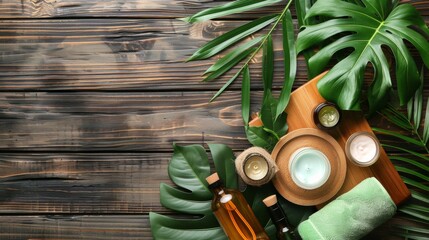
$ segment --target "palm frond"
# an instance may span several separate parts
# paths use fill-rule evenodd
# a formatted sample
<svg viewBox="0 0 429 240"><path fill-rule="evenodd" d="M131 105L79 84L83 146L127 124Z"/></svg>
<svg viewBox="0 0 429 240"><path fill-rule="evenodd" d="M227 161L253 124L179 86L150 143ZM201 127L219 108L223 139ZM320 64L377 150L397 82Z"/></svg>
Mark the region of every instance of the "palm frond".
<svg viewBox="0 0 429 240"><path fill-rule="evenodd" d="M427 171L429 175L429 166L421 163L415 160L408 158L407 158L400 156L393 155L389 157L391 158L389 159L396 161L394 160L401 161L407 163L408 163L417 167L424 171Z"/></svg>
<svg viewBox="0 0 429 240"><path fill-rule="evenodd" d="M374 131L379 133L384 134L398 138L403 140L409 143L416 145L420 147L424 147L424 145L422 142L410 137L406 136L403 135L396 132L379 128L374 127L373 130Z"/></svg>
<svg viewBox="0 0 429 240"><path fill-rule="evenodd" d="M223 57L216 61L216 63L214 64L204 72L204 75L211 73L216 72L227 66L228 66L228 70L233 66L236 64L231 64L231 62L239 63L237 62L246 56L250 53L246 53L246 51L253 48L251 47L259 43L260 43L264 36L259 36L255 38L247 42L242 44L236 48L231 51ZM240 59L238 61L236 59Z"/></svg>
<svg viewBox="0 0 429 240"><path fill-rule="evenodd" d="M429 161L429 157L426 156L420 153L414 151L399 147L387 144L382 144L383 147L386 147L391 148L405 152L415 156L426 161Z"/></svg>
<svg viewBox="0 0 429 240"><path fill-rule="evenodd" d="M225 90L226 89L235 81L242 71L238 71L235 75L226 82L216 93L210 100L210 102L214 101L217 97L221 95Z"/></svg>
<svg viewBox="0 0 429 240"><path fill-rule="evenodd" d="M411 190L412 196L412 198L428 204L429 204L429 196L427 195L425 195L419 192Z"/></svg>
<svg viewBox="0 0 429 240"><path fill-rule="evenodd" d="M424 191L429 191L429 186L425 185L420 182L414 180L403 176L401 176L404 182L405 183L409 185L420 189Z"/></svg>
<svg viewBox="0 0 429 240"><path fill-rule="evenodd" d="M429 213L427 209L426 210L422 210L422 207L421 207L417 205L412 205L410 204L406 206L398 209L398 211L402 212L417 218L428 223L429 223Z"/></svg>
<svg viewBox="0 0 429 240"><path fill-rule="evenodd" d="M411 98L407 105L408 121L413 122L415 131L416 132L418 131L421 121L422 108L423 102L423 68L420 74L420 86L417 90L413 98Z"/></svg>
<svg viewBox="0 0 429 240"><path fill-rule="evenodd" d="M268 35L264 44L263 49L262 71L262 77L264 89L264 97L262 98L265 98L271 89L272 87L273 78L274 64L273 44L271 35Z"/></svg>
<svg viewBox="0 0 429 240"><path fill-rule="evenodd" d="M257 32L270 24L274 22L278 19L279 15L275 14L273 15L265 16L236 28L210 41L198 49L187 61L207 59L224 50L239 41Z"/></svg>
<svg viewBox="0 0 429 240"><path fill-rule="evenodd" d="M271 5L282 1L280 0L238 0L219 6L203 10L191 16L182 19L183 21L191 23L199 22L208 20L225 16L237 13L239 13Z"/></svg>
<svg viewBox="0 0 429 240"><path fill-rule="evenodd" d="M250 112L250 74L248 65L245 65L244 70L243 68L242 91L242 104L241 102L242 108L242 115L243 121L245 124L245 126L247 126L249 122Z"/></svg>
<svg viewBox="0 0 429 240"><path fill-rule="evenodd" d="M288 105L293 84L295 80L297 68L297 56L295 48L295 38L293 25L292 20L292 15L288 9L282 21L283 45L284 67L284 77L283 86L280 94L275 116L276 119L283 113L287 105Z"/></svg>
<svg viewBox="0 0 429 240"><path fill-rule="evenodd" d="M399 166L395 166L396 170L401 173L405 173L421 179L425 181L429 181L429 176L423 174L414 170L410 169L406 167Z"/></svg>
<svg viewBox="0 0 429 240"><path fill-rule="evenodd" d="M409 121L407 117L403 114L397 110L392 106L389 103L386 107L381 110L380 114L384 117L390 122L403 129L407 131L411 131L414 129L412 125Z"/></svg>

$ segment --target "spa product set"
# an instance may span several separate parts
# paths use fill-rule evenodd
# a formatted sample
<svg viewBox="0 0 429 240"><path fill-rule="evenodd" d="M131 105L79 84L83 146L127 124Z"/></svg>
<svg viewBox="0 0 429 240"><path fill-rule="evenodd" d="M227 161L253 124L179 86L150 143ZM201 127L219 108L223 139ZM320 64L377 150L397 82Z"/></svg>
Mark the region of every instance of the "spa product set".
<svg viewBox="0 0 429 240"><path fill-rule="evenodd" d="M325 102L320 104L314 109L313 116L314 124L320 129L298 129L289 133L279 141L271 154L259 147L253 147L246 150L239 155L235 161L237 173L246 184L254 186L260 186L272 181L279 193L286 199L296 204L309 206L316 205L321 208L296 228L291 226L277 200L276 195L268 196L263 201L277 230L276 235L277 239L307 239L311 240L324 239L359 239L393 216L396 211L396 204L381 183L374 177L369 177L334 199L345 179L347 167L346 156L354 166L364 168L370 166L376 162L380 155L380 147L377 139L372 133L365 131L358 131L350 134L343 149L330 134L338 125L341 119L341 112L334 104ZM258 221L245 199L239 191L224 188L216 173L206 178L213 193L212 209L219 222L229 239L246 240L269 239L263 228ZM322 207L327 201L331 201Z"/></svg>

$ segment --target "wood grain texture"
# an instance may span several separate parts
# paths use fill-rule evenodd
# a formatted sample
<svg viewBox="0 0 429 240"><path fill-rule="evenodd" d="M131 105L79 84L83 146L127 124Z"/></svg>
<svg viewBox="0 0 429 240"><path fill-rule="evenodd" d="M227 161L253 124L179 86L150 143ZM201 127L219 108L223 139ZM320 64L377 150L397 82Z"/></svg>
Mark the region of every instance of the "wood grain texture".
<svg viewBox="0 0 429 240"><path fill-rule="evenodd" d="M144 18L177 18L189 16L207 8L221 5L230 2L223 0L219 1L211 0L187 0L183 1L177 0L93 0L89 1L83 0L27 0L23 1L17 0L2 0L0 3L0 18L45 18L68 17L78 17L82 18L89 17L111 17ZM283 4L278 4L270 7L266 7L261 10L254 10L238 15L229 16L229 18L253 18L256 16L264 15L278 11L278 6Z"/></svg>
<svg viewBox="0 0 429 240"><path fill-rule="evenodd" d="M6 20L0 21L0 80L0 90L148 90L167 90L182 89L186 90L205 89L217 90L236 72L238 68L229 72L218 80L204 84L202 74L217 58L202 61L184 62L197 48L208 41L244 23L243 21L216 21L190 25L174 19L108 19L68 19L66 20ZM275 52L276 66L274 87L282 87L283 72L280 34L276 33L274 37L277 43ZM251 67L253 88L261 88L261 57L259 53ZM305 82L307 78L304 70L297 75L297 85ZM299 68L305 69L305 61L300 57ZM233 84L230 88L239 89L241 84Z"/></svg>
<svg viewBox="0 0 429 240"><path fill-rule="evenodd" d="M205 1L191 0L184 1L176 0L95 0L89 1L81 0L3 0L0 3L0 18L47 18L70 17L79 18L92 17L110 17L155 18L176 18L185 17L191 15L207 8L221 5L231 1L226 1L204 0ZM238 15L227 16L230 18L253 18L271 13L277 13L280 6L286 4L284 3L251 11ZM424 0L401 0L401 2L412 3L420 12L427 13L429 9Z"/></svg>
<svg viewBox="0 0 429 240"><path fill-rule="evenodd" d="M172 153L112 153L0 153L0 223L5 221L2 216L10 214L30 214L67 215L71 214L82 215L115 214L147 214L151 211L163 214L171 214L172 212L162 206L159 200L159 186L161 182L174 186L168 175L168 163L172 157ZM399 156L410 157L402 154Z"/></svg>
<svg viewBox="0 0 429 240"><path fill-rule="evenodd" d="M100 214L147 213L153 211L160 213L170 212L160 205L159 196L159 186L161 182L171 184L168 175L167 167L173 153L100 153L54 154L50 153L12 154L0 153L0 214L16 213L25 214L35 213L54 214Z"/></svg>
<svg viewBox="0 0 429 240"><path fill-rule="evenodd" d="M241 116L240 95L235 93L228 93L213 104L207 101L215 92L118 93L53 93L25 92L23 93L0 93L0 150L9 151L88 151L92 152L105 151L171 151L173 143L185 144L214 142L227 144L234 149L243 149L249 146L244 134L243 125Z"/></svg>
<svg viewBox="0 0 429 240"><path fill-rule="evenodd" d="M20 240L24 239L41 240L39 239L62 240L115 240L122 239L133 240L152 239L149 223L148 215L101 215L95 216L69 215L61 216L63 215L37 216L33 215L25 216L15 216L5 215L0 218L0 238L6 240Z"/></svg>
<svg viewBox="0 0 429 240"><path fill-rule="evenodd" d="M237 92L228 92L212 103L207 102L215 92L204 92L50 92L0 92L0 151L54 151L58 152L71 151L77 152L122 151L136 151L140 152L155 151L172 151L172 143L187 144L222 143L226 144L235 150L241 150L250 146L245 136L241 113L241 95ZM253 111L258 111L262 93L255 91L252 97ZM372 121L373 126L385 126L386 121L382 119Z"/></svg>
<svg viewBox="0 0 429 240"><path fill-rule="evenodd" d="M164 182L170 184L167 167L172 154L172 143L184 144L227 143L237 153L250 146L244 136L240 110L240 81L230 86L232 90L210 105L208 100L234 72L229 73L218 81L203 84L201 75L219 56L209 60L185 63L186 59L200 46L217 36L256 17L279 11L277 6L226 17L219 21L212 21L190 25L176 19L228 1L201 0L180 1L176 0L1 0L0 6L0 239L152 239L148 217L150 211L166 214L174 214L159 203L159 183ZM256 90L252 98L252 111L259 111L261 92L261 59L259 55L251 67L252 88ZM280 35L277 31L274 35L275 53L274 87L279 89L283 79L283 72ZM402 1L411 2L429 23L429 6L426 0ZM295 88L305 83L307 78L304 60L299 57L297 79ZM394 239L385 233L386 228L380 228L371 239ZM371 126L389 126L384 119L372 119ZM396 217L394 222L400 224L404 221ZM394 143L398 139L385 138Z"/></svg>

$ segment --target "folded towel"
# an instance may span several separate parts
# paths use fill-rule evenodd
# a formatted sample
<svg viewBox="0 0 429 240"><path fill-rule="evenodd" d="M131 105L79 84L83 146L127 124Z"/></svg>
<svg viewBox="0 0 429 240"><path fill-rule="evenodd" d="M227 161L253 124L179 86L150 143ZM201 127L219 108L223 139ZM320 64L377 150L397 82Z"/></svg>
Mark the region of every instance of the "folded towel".
<svg viewBox="0 0 429 240"><path fill-rule="evenodd" d="M361 238L380 225L392 217L396 211L396 206L385 189L377 179L373 177L364 180L348 192L340 196L313 214L305 221L298 226L299 233L304 240L352 240Z"/></svg>

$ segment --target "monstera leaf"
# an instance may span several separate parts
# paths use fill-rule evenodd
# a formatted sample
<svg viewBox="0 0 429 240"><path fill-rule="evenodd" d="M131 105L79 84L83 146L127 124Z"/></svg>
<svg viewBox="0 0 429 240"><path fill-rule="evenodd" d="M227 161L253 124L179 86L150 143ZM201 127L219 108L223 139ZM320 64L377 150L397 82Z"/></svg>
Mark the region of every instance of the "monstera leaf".
<svg viewBox="0 0 429 240"><path fill-rule="evenodd" d="M160 199L162 205L181 214L188 214L194 217L184 218L174 218L150 212L150 222L153 238L166 240L170 239L179 240L184 239L188 240L223 239L228 239L220 227L211 210L211 203L212 195L206 182L205 178L211 174L210 165L205 149L200 145L180 146L174 145L174 153L168 168L168 172L171 179L181 189L164 184L160 184ZM235 171L234 154L230 148L221 144L209 144L210 149L216 170L227 188L238 188L237 175ZM266 230L270 237L274 237L275 230L269 219L268 213L261 201L267 196L276 193L272 185L267 185L262 188L249 187L243 192L248 202L252 207L259 221L266 226ZM281 203L288 212L291 222L297 224L305 218L312 212L312 208L297 206L289 203L280 197Z"/></svg>
<svg viewBox="0 0 429 240"><path fill-rule="evenodd" d="M319 81L318 86L319 91L323 97L338 104L342 109L351 110L359 110L365 69L370 65L374 70L373 81L367 92L370 110L371 113L386 103L388 94L392 87L392 78L390 74L390 65L387 55L393 55L396 77L398 94L401 105L406 104L420 85L418 68L406 45L416 48L425 65L429 67L429 44L428 40L429 31L424 21L414 7L409 4L402 4L398 5L398 1L386 0L363 0L361 4L338 0L323 0L315 3L307 13L306 19L322 19L326 20L314 25L304 25L304 30L298 34L297 51L301 52L312 47L323 47L309 59L309 65L310 75L322 72L327 65L331 61L333 56L340 56L340 61Z"/></svg>

